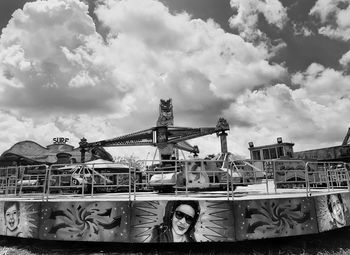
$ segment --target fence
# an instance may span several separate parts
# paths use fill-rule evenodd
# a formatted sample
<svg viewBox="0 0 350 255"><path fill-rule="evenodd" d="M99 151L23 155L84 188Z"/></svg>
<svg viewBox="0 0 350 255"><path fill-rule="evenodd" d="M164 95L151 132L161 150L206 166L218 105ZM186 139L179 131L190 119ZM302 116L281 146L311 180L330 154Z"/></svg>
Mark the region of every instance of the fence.
<svg viewBox="0 0 350 255"><path fill-rule="evenodd" d="M265 186L265 194L270 193L271 187L276 194L286 192L286 189L305 193L310 196L315 190L325 189L329 190L338 189L349 189L349 176L347 165L342 162L306 162L299 160L272 160L268 161L240 160L230 161L224 160L212 160L194 159L190 160L147 161L142 159L134 165L145 166L142 170L133 165L126 165L114 163L108 164L93 164L59 165L41 165L0 168L0 196L19 196L37 196L47 200L59 195L73 194L86 197L92 197L99 193L108 193L122 192L128 196L129 200L134 199L146 192L173 193L177 196L187 196L191 193L201 191L218 191L229 200L234 199L237 187L241 187L241 192L246 187Z"/></svg>

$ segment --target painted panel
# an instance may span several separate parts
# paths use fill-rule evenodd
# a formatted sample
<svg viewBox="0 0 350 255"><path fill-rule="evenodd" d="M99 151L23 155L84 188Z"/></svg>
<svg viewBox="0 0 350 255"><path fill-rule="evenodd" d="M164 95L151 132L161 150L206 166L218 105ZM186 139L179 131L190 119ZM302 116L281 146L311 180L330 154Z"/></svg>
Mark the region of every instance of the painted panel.
<svg viewBox="0 0 350 255"><path fill-rule="evenodd" d="M9 201L0 202L0 235L21 237L30 238L38 238L39 219L38 214L40 210L40 202L27 202Z"/></svg>
<svg viewBox="0 0 350 255"><path fill-rule="evenodd" d="M228 201L138 201L132 203L131 227L130 242L209 242L234 241L234 230L233 203Z"/></svg>
<svg viewBox="0 0 350 255"><path fill-rule="evenodd" d="M339 193L337 194L332 194L321 196L316 197L315 199L319 229L320 232L326 231L330 230L344 227L350 225L350 210L349 212L350 204L350 193Z"/></svg>
<svg viewBox="0 0 350 255"><path fill-rule="evenodd" d="M279 199L255 200L235 201L236 236L237 240L247 240L280 237L317 233L317 223L313 199L309 198L295 198L291 199Z"/></svg>
<svg viewBox="0 0 350 255"><path fill-rule="evenodd" d="M350 226L350 193L348 192L346 193L341 193L342 198L344 205L344 212L346 224L346 226Z"/></svg>
<svg viewBox="0 0 350 255"><path fill-rule="evenodd" d="M40 234L40 239L53 240L84 241L115 242L128 242L130 205L129 202L95 202L53 202L43 203L41 211L41 220L42 222Z"/></svg>

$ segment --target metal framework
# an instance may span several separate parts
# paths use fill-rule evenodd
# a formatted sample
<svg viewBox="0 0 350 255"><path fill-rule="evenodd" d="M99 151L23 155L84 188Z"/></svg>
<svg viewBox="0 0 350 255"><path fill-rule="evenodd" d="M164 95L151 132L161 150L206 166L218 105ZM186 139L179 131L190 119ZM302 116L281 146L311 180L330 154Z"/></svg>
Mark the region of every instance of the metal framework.
<svg viewBox="0 0 350 255"><path fill-rule="evenodd" d="M349 137L350 139L350 128L349 128L344 138L342 145L343 146L350 144Z"/></svg>
<svg viewBox="0 0 350 255"><path fill-rule="evenodd" d="M175 148L187 151L195 154L199 153L198 146L191 146L186 140L192 139L216 133L216 134L221 137L222 146L224 143L224 147L227 147L226 138L226 131L230 130L226 119L220 118L216 126L217 127L186 128L188 127L159 126L121 136L115 138L89 143L84 137L79 143L82 155L82 162L84 162L84 155L87 148L102 146L103 147L132 146L155 146L159 148L171 145Z"/></svg>

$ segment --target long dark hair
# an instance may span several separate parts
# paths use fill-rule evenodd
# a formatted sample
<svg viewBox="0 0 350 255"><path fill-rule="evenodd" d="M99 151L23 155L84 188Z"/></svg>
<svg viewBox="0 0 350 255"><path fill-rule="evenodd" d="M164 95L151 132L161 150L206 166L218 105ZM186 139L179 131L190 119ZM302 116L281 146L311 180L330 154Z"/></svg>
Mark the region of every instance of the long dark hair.
<svg viewBox="0 0 350 255"><path fill-rule="evenodd" d="M193 223L191 224L186 233L186 235L190 235L193 234L195 226L200 214L200 207L198 201L169 201L166 206L165 209L165 213L163 219L163 225L168 227L170 230L172 226L172 219L176 209L181 205L188 205L192 207L195 212Z"/></svg>

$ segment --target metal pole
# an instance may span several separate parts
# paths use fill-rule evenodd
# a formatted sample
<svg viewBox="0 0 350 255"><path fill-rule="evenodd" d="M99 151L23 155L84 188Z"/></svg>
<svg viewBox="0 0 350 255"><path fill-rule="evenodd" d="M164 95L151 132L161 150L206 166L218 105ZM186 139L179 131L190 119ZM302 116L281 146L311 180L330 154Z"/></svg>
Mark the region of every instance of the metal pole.
<svg viewBox="0 0 350 255"><path fill-rule="evenodd" d="M230 176L228 172L229 168L225 168L227 169L226 173L227 185L226 189L227 187L226 193L227 191L227 200L229 200L229 193L230 193L229 189L230 185L229 187L230 183L229 185L230 181L232 184L232 181ZM231 171L231 175L232 177L232 169L230 169Z"/></svg>
<svg viewBox="0 0 350 255"><path fill-rule="evenodd" d="M307 162L305 166L305 180L306 192L306 196L309 196L308 192L309 186L308 171L308 163L310 162Z"/></svg>
<svg viewBox="0 0 350 255"><path fill-rule="evenodd" d="M47 180L48 174L48 167L46 164L45 169L45 175L43 187L42 198L43 201L44 199L44 198L46 191L47 182L48 178Z"/></svg>
<svg viewBox="0 0 350 255"><path fill-rule="evenodd" d="M128 186L129 190L129 197L128 195L129 199L130 202L131 198L131 164L129 161L129 186L128 184L129 188Z"/></svg>
<svg viewBox="0 0 350 255"><path fill-rule="evenodd" d="M136 186L137 188L136 181L137 183L136 172L137 170L136 165L134 169L133 168L134 176L134 183L133 181L134 187L134 200L136 200Z"/></svg>
<svg viewBox="0 0 350 255"><path fill-rule="evenodd" d="M232 180L230 180L231 184L231 192L232 200L234 200L234 185ZM231 177L233 173L232 172L233 169L230 169L231 173Z"/></svg>
<svg viewBox="0 0 350 255"><path fill-rule="evenodd" d="M7 167L6 170L6 188L5 193L6 197L8 194L8 190L9 186L8 188L9 184L8 169Z"/></svg>
<svg viewBox="0 0 350 255"><path fill-rule="evenodd" d="M94 172L95 166L93 163L92 167L92 171L91 184L91 197L94 197L94 183L95 177Z"/></svg>
<svg viewBox="0 0 350 255"><path fill-rule="evenodd" d="M48 170L48 178L47 176L48 180L47 189L45 193L46 195L46 201L48 201L48 198L50 193L50 189L51 181L50 183L51 177L51 172L52 166L50 166ZM59 180L59 184L60 186L60 182Z"/></svg>
<svg viewBox="0 0 350 255"><path fill-rule="evenodd" d="M344 166L345 168L344 169L347 181L348 191L350 191L350 182L349 177L350 179L349 174L349 173L347 169L345 163Z"/></svg>
<svg viewBox="0 0 350 255"><path fill-rule="evenodd" d="M185 187L185 192L187 197L188 195L188 162L186 162L185 173L185 185L186 183Z"/></svg>
<svg viewBox="0 0 350 255"><path fill-rule="evenodd" d="M175 196L179 195L178 194L178 188L177 185L178 187L177 182L177 173L178 161L178 157L175 161Z"/></svg>
<svg viewBox="0 0 350 255"><path fill-rule="evenodd" d="M18 169L17 167L16 172L15 180L14 191L15 195L17 195L17 186L18 178L19 172L18 174ZM21 166L19 167L20 169L21 171Z"/></svg>
<svg viewBox="0 0 350 255"><path fill-rule="evenodd" d="M228 152L227 145L227 133L224 131L223 131L218 135L220 136L221 148L221 152L222 154L226 154Z"/></svg>
<svg viewBox="0 0 350 255"><path fill-rule="evenodd" d="M84 163L85 161L85 154L86 150L87 140L83 137L79 143L81 155L81 163Z"/></svg>
<svg viewBox="0 0 350 255"><path fill-rule="evenodd" d="M277 162L273 161L273 171L274 185L275 193L277 192L276 177L275 178L276 174L276 167L275 163ZM269 194L269 191L268 176L267 172L264 168L266 181L266 186L267 194ZM263 165L265 165L264 163Z"/></svg>
<svg viewBox="0 0 350 255"><path fill-rule="evenodd" d="M84 196L85 192L85 168L84 170L85 166L83 164L82 169L83 174L82 185L82 196Z"/></svg>

